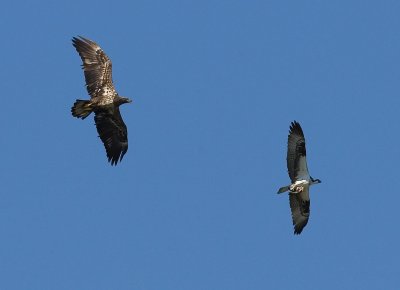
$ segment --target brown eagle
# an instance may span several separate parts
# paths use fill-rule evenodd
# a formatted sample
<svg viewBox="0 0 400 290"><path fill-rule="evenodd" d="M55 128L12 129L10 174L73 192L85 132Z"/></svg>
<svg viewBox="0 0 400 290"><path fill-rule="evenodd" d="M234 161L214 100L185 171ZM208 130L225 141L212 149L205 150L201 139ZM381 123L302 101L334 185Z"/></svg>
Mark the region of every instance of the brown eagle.
<svg viewBox="0 0 400 290"><path fill-rule="evenodd" d="M307 165L306 156L306 149L304 133L299 123L295 121L291 123L290 130L288 137L287 152L287 167L291 183L290 185L282 187L278 190L278 194L289 191L289 201L292 214L292 218L294 229L294 234L300 234L305 226L307 225L310 213L310 206L309 187L315 184L321 183L320 179L315 179L310 176Z"/></svg>
<svg viewBox="0 0 400 290"><path fill-rule="evenodd" d="M119 96L114 87L112 79L112 64L110 59L96 43L83 37L73 37L72 42L83 62L82 66L85 78L87 91L91 98L90 100L76 100L71 110L73 116L79 118L84 119L94 111L95 116L94 119L99 136L103 143L107 154L108 160L112 165L116 165L123 157L128 149L127 128L120 114L119 106L123 104L133 102L128 98Z"/></svg>

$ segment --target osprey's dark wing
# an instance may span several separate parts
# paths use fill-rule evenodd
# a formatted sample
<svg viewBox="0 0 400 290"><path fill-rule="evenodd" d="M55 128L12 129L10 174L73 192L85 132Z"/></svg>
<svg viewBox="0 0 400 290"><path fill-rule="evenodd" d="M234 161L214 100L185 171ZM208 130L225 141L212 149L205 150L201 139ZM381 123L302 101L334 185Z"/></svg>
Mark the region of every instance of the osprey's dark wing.
<svg viewBox="0 0 400 290"><path fill-rule="evenodd" d="M309 218L310 212L310 202L308 190L298 193L289 192L289 199L292 216L292 218L294 229L294 234L300 234L307 223Z"/></svg>
<svg viewBox="0 0 400 290"><path fill-rule="evenodd" d="M97 96L104 95L111 96L115 95L115 89L112 80L112 64L110 59L96 43L83 37L79 36L72 39L73 45L76 49L82 59L87 91L92 98Z"/></svg>
<svg viewBox="0 0 400 290"><path fill-rule="evenodd" d="M120 114L119 107L112 104L106 106L102 106L96 109L95 114L95 122L99 136L104 144L109 162L113 165L115 165L120 161L121 161L128 149L127 128Z"/></svg>
<svg viewBox="0 0 400 290"><path fill-rule="evenodd" d="M295 121L291 123L290 130L288 137L287 163L288 172L292 183L299 179L306 179L309 175L307 167L306 156L306 150L304 134L300 125L298 122Z"/></svg>

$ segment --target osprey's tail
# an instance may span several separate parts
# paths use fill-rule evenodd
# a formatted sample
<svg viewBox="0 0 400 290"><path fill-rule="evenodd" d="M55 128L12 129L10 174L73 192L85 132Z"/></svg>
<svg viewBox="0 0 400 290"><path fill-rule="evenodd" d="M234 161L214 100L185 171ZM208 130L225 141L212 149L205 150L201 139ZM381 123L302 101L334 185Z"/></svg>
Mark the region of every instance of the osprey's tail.
<svg viewBox="0 0 400 290"><path fill-rule="evenodd" d="M285 187L281 187L278 191L277 194L283 193L284 192L289 191L290 186L283 186Z"/></svg>
<svg viewBox="0 0 400 290"><path fill-rule="evenodd" d="M84 119L88 116L89 116L92 111L92 104L90 100L79 100L78 98L71 109L72 115L75 117L79 118Z"/></svg>

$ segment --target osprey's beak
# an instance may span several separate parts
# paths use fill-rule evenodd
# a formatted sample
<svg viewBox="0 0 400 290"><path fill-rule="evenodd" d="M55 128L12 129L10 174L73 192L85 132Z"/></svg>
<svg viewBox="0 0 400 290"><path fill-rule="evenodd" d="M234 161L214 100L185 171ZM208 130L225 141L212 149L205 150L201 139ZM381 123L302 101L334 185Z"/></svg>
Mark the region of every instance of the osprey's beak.
<svg viewBox="0 0 400 290"><path fill-rule="evenodd" d="M134 101L132 99L128 99L127 101L128 103L132 103Z"/></svg>

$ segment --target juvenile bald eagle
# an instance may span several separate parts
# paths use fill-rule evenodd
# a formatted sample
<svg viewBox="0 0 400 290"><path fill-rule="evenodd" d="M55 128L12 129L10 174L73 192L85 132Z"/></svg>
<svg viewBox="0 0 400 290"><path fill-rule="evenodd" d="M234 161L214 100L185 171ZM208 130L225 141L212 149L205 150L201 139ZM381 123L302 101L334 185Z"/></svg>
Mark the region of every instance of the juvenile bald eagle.
<svg viewBox="0 0 400 290"><path fill-rule="evenodd" d="M110 59L96 43L83 37L73 37L72 42L83 62L82 66L85 78L87 91L91 98L90 100L76 100L71 110L73 116L79 118L84 119L94 111L95 116L94 118L99 136L103 143L107 154L108 160L112 165L116 165L123 157L128 149L127 128L120 114L119 106L123 104L133 102L128 98L119 96L114 87L112 79L112 64Z"/></svg>
<svg viewBox="0 0 400 290"><path fill-rule="evenodd" d="M307 166L305 140L302 128L298 122L295 121L291 123L290 130L288 137L287 154L287 166L292 185L282 187L278 190L278 194L289 191L289 201L291 209L294 228L294 234L300 234L308 221L310 213L310 209L309 186L320 183L322 182L318 179L313 179L309 174Z"/></svg>

